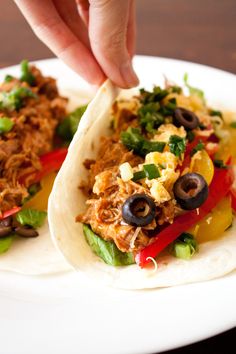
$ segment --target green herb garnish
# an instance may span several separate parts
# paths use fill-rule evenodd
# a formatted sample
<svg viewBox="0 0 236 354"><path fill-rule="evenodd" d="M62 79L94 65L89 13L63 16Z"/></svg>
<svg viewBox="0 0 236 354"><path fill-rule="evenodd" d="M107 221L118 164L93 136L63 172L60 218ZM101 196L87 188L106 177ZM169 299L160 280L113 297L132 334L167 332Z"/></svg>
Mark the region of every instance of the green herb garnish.
<svg viewBox="0 0 236 354"><path fill-rule="evenodd" d="M77 130L79 123L87 107L87 105L85 105L80 107L79 107L68 115L58 126L57 129L57 133L63 140L68 141L70 142L72 139L74 135Z"/></svg>
<svg viewBox="0 0 236 354"><path fill-rule="evenodd" d="M218 117L223 118L223 115L221 111L217 110L215 110L211 109L210 112L210 116L220 116Z"/></svg>
<svg viewBox="0 0 236 354"><path fill-rule="evenodd" d="M203 142L199 141L199 143L191 150L190 155L191 157L196 153L201 150L203 150L205 146Z"/></svg>
<svg viewBox="0 0 236 354"><path fill-rule="evenodd" d="M223 160L217 159L213 160L213 162L214 166L218 168L227 169L228 167L228 166L224 164Z"/></svg>
<svg viewBox="0 0 236 354"><path fill-rule="evenodd" d="M190 130L187 132L187 138L189 142L192 142L194 140L195 136L194 132Z"/></svg>
<svg viewBox="0 0 236 354"><path fill-rule="evenodd" d="M132 180L133 181L135 182L144 178L146 178L146 174L145 171L141 170L143 171L138 171L134 173Z"/></svg>
<svg viewBox="0 0 236 354"><path fill-rule="evenodd" d="M135 263L133 254L132 253L128 253L122 252L118 249L114 242L108 241L106 241L101 238L92 231L89 225L84 224L83 227L83 232L87 242L91 248L94 253L99 257L106 263L113 266L120 266L129 265Z"/></svg>
<svg viewBox="0 0 236 354"><path fill-rule="evenodd" d="M176 99L174 98L170 99L165 105L161 105L160 112L164 117L173 115L174 112L177 107Z"/></svg>
<svg viewBox="0 0 236 354"><path fill-rule="evenodd" d="M21 65L21 72L20 81L25 82L26 82L31 86L33 86L35 83L35 77L30 70L28 61L27 60L23 60L20 65Z"/></svg>
<svg viewBox="0 0 236 354"><path fill-rule="evenodd" d="M11 82L14 78L12 75L6 75L4 79L4 82L7 83Z"/></svg>
<svg viewBox="0 0 236 354"><path fill-rule="evenodd" d="M30 226L34 228L37 228L43 225L44 222L47 215L47 212L33 209L25 209L20 211L16 214L16 218L18 222L22 225L25 225Z"/></svg>
<svg viewBox="0 0 236 354"><path fill-rule="evenodd" d="M162 153L166 144L163 142L147 141L142 135L140 129L136 128L129 127L126 131L121 132L121 140L124 145L130 150L132 150L137 154L141 156L145 156L147 153L157 151Z"/></svg>
<svg viewBox="0 0 236 354"><path fill-rule="evenodd" d="M11 130L14 125L14 123L10 118L6 117L0 117L0 134L7 133Z"/></svg>
<svg viewBox="0 0 236 354"><path fill-rule="evenodd" d="M26 98L37 98L37 96L31 89L24 87L15 87L17 88L13 88L10 92L1 92L0 95L0 109L7 109L10 111L16 110L20 109L23 105L24 101L22 101Z"/></svg>
<svg viewBox="0 0 236 354"><path fill-rule="evenodd" d="M192 234L188 233L182 233L177 240L173 242L172 247L172 252L175 257L183 259L188 260L193 256L198 249L198 246L196 241Z"/></svg>
<svg viewBox="0 0 236 354"><path fill-rule="evenodd" d="M196 95L201 98L204 103L205 101L204 93L201 89L191 86L188 82L188 75L189 74L185 73L183 79L184 82L186 86L189 90L189 93L193 95Z"/></svg>
<svg viewBox="0 0 236 354"><path fill-rule="evenodd" d="M236 129L236 122L231 122L230 125L230 127Z"/></svg>
<svg viewBox="0 0 236 354"><path fill-rule="evenodd" d="M178 157L181 156L182 152L183 154L186 148L186 139L184 138L182 138L176 135L172 135L171 137L170 135L168 146L169 144L170 150L170 152L174 154L174 155Z"/></svg>
<svg viewBox="0 0 236 354"><path fill-rule="evenodd" d="M150 180L153 179L160 177L160 173L158 167L154 164L145 164L147 165L143 165L143 168L147 178Z"/></svg>
<svg viewBox="0 0 236 354"><path fill-rule="evenodd" d="M152 102L144 105L139 109L138 114L140 124L146 131L150 133L154 133L157 128L162 124L164 123L164 119L163 115L158 112L160 109L160 104L157 102Z"/></svg>
<svg viewBox="0 0 236 354"><path fill-rule="evenodd" d="M168 90L162 88L158 86L154 86L153 90L152 92L146 91L144 88L140 89L140 101L144 104L146 104L152 102L159 102L165 97L169 94Z"/></svg>

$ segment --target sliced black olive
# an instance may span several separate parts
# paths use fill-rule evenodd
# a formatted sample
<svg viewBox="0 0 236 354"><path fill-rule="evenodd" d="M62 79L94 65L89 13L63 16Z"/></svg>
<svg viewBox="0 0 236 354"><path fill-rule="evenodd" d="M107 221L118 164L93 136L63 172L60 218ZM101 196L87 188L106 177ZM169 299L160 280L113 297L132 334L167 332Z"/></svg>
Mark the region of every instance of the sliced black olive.
<svg viewBox="0 0 236 354"><path fill-rule="evenodd" d="M10 235L12 231L12 227L10 226L2 226L1 224L0 229L0 237L4 237Z"/></svg>
<svg viewBox="0 0 236 354"><path fill-rule="evenodd" d="M15 233L20 236L23 237L27 237L25 238L32 237L36 237L40 234L34 229L26 226L20 226L15 228Z"/></svg>
<svg viewBox="0 0 236 354"><path fill-rule="evenodd" d="M7 226L5 227L11 226L12 221L12 217L10 216L8 217L7 217L0 221L0 227L3 226Z"/></svg>
<svg viewBox="0 0 236 354"><path fill-rule="evenodd" d="M182 209L187 210L192 210L197 208L201 206L207 198L208 194L208 186L204 178L200 174L194 173L188 173L178 178L174 185L173 190L175 198Z"/></svg>
<svg viewBox="0 0 236 354"><path fill-rule="evenodd" d="M122 216L125 222L133 226L143 226L147 225L152 222L155 217L156 211L156 207L154 202L151 198L144 194L134 194L126 200L122 207Z"/></svg>
<svg viewBox="0 0 236 354"><path fill-rule="evenodd" d="M196 114L191 111L188 110L183 108L176 108L174 112L174 124L177 126L185 126L183 127L187 130L191 130L194 129L199 126L200 122L199 123L199 119Z"/></svg>

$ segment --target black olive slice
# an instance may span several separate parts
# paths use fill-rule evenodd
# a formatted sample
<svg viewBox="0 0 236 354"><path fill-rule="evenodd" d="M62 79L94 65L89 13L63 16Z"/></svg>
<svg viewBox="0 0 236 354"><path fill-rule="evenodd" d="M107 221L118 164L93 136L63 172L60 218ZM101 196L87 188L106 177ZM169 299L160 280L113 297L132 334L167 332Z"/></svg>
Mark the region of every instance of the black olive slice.
<svg viewBox="0 0 236 354"><path fill-rule="evenodd" d="M27 238L30 237L36 237L40 234L34 229L26 226L20 226L15 228L15 233L20 236L23 237Z"/></svg>
<svg viewBox="0 0 236 354"><path fill-rule="evenodd" d="M186 109L182 108L176 108L174 112L174 117L173 115L174 120L174 124L177 126L182 126L187 130L191 130L197 128L199 125L200 124L199 119L195 113Z"/></svg>
<svg viewBox="0 0 236 354"><path fill-rule="evenodd" d="M0 228L2 226L6 226L7 227L11 226L12 221L12 217L10 216L8 217L7 217L0 221Z"/></svg>
<svg viewBox="0 0 236 354"><path fill-rule="evenodd" d="M208 186L204 178L200 174L194 173L188 173L178 178L174 185L173 190L175 198L182 209L187 210L192 210L197 208L201 206L208 197Z"/></svg>
<svg viewBox="0 0 236 354"><path fill-rule="evenodd" d="M12 227L10 226L5 226L1 225L0 228L0 237L4 237L10 235L12 231Z"/></svg>
<svg viewBox="0 0 236 354"><path fill-rule="evenodd" d="M134 194L126 200L122 207L122 216L124 221L130 225L135 226L143 226L147 225L151 223L155 217L156 211L156 207L154 201L150 197L145 194Z"/></svg>

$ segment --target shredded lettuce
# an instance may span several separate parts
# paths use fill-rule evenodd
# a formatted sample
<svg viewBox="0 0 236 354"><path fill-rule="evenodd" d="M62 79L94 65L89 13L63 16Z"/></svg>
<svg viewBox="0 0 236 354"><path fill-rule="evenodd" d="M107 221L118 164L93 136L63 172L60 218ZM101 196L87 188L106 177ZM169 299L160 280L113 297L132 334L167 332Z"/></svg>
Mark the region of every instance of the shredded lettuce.
<svg viewBox="0 0 236 354"><path fill-rule="evenodd" d="M13 235L9 235L9 236L1 238L0 239L0 254L5 253L11 246L13 239L14 236Z"/></svg>
<svg viewBox="0 0 236 354"><path fill-rule="evenodd" d="M185 73L183 79L184 82L189 91L189 93L193 95L197 95L198 97L202 99L203 102L205 102L205 98L204 93L201 89L191 86L188 81L188 75L189 74Z"/></svg>
<svg viewBox="0 0 236 354"><path fill-rule="evenodd" d="M82 105L84 106L79 107L68 115L58 126L57 129L57 134L64 140L70 142L72 139L74 135L77 130L79 123L87 107L87 105Z"/></svg>
<svg viewBox="0 0 236 354"><path fill-rule="evenodd" d="M43 225L44 222L47 215L47 212L33 209L26 209L19 211L16 216L17 221L21 224L24 225L30 226L34 228L37 228Z"/></svg>
<svg viewBox="0 0 236 354"><path fill-rule="evenodd" d="M113 242L106 241L101 238L92 231L89 225L84 224L83 227L84 236L85 236L87 242L91 248L94 253L99 257L106 263L113 266L120 266L129 265L135 263L133 254L131 253L125 253L120 251Z"/></svg>

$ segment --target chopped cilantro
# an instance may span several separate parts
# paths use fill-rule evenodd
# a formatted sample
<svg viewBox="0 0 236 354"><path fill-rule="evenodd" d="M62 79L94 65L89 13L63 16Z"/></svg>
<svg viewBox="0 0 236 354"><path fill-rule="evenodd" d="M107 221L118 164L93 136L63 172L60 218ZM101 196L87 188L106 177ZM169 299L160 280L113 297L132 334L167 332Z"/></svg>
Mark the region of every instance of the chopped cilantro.
<svg viewBox="0 0 236 354"><path fill-rule="evenodd" d="M147 153L156 151L161 152L163 151L166 144L163 142L150 141L145 139L142 135L140 129L136 128L129 127L127 130L122 132L121 135L121 140L124 145L130 150L132 150L137 154L141 156L145 156Z"/></svg>
<svg viewBox="0 0 236 354"><path fill-rule="evenodd" d="M201 150L203 150L205 146L203 142L202 141L198 141L200 142L194 147L190 153L191 158L195 153L196 153Z"/></svg>
<svg viewBox="0 0 236 354"><path fill-rule="evenodd" d="M157 102L150 102L140 107L138 114L140 124L146 131L150 133L154 133L157 128L162 124L164 123L164 119L163 115L158 112L160 108L160 104Z"/></svg>
<svg viewBox="0 0 236 354"><path fill-rule="evenodd" d="M140 89L140 101L144 104L146 104L152 102L159 102L165 97L168 95L169 91L158 86L154 86L153 90L152 92L146 91L144 88Z"/></svg>
<svg viewBox="0 0 236 354"><path fill-rule="evenodd" d="M171 91L173 93L181 94L182 92L182 88L178 86L174 85L176 86L173 86L169 87L169 91Z"/></svg>
<svg viewBox="0 0 236 354"><path fill-rule="evenodd" d="M5 84L6 83L10 82L15 78L11 75L6 75L4 79Z"/></svg>
<svg viewBox="0 0 236 354"><path fill-rule="evenodd" d="M176 135L172 135L171 137L170 135L168 146L169 144L170 150L170 152L177 156L178 157L185 151L186 147L186 139L184 138L182 138Z"/></svg>
<svg viewBox="0 0 236 354"><path fill-rule="evenodd" d="M223 160L218 159L214 159L216 160L213 160L214 166L218 168L227 169L228 167L228 166L224 164Z"/></svg>
<svg viewBox="0 0 236 354"><path fill-rule="evenodd" d="M223 118L223 115L221 111L212 109L210 111L210 116L218 116L222 118Z"/></svg>
<svg viewBox="0 0 236 354"><path fill-rule="evenodd" d="M195 136L194 132L190 130L190 131L187 132L187 138L189 142L192 142L194 140Z"/></svg>

